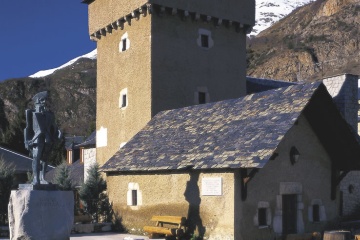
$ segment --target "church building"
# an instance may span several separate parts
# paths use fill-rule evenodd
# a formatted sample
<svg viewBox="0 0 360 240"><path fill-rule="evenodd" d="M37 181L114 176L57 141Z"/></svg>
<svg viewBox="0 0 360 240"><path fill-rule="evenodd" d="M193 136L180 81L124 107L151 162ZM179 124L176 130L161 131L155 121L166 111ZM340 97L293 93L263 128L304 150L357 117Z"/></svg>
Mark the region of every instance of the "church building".
<svg viewBox="0 0 360 240"><path fill-rule="evenodd" d="M246 35L255 23L255 1L240 0L206 0L190 1L178 0L174 1L158 0L127 0L123 1L105 0L83 0L88 4L89 18L89 31L91 38L97 42L97 160L102 166L122 146L141 129L158 112L192 105L239 97L246 95Z"/></svg>
<svg viewBox="0 0 360 240"><path fill-rule="evenodd" d="M353 75L336 76L316 83L303 84L291 84L287 87L261 92L255 91L260 80L246 78L246 34L250 32L255 23L255 1L243 0L199 0L195 1L179 0L82 0L88 5L90 38L97 42L97 83L96 160L106 174L109 198L125 227L133 233L143 233L143 226L151 224L150 218L155 215L175 215L187 218L187 233L211 239L271 239L290 234L301 234L322 230L339 216L340 197L339 184L349 171L359 168L360 148L359 139L352 129L358 106L346 97L354 93ZM250 85L255 93L248 95Z"/></svg>

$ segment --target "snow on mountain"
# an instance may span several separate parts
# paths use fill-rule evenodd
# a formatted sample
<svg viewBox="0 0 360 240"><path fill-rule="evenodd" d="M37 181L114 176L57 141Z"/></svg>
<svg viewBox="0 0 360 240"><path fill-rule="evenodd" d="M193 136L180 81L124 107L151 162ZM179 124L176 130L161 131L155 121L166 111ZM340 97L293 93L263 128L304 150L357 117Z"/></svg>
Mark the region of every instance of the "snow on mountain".
<svg viewBox="0 0 360 240"><path fill-rule="evenodd" d="M260 0L256 0L256 23L250 35L256 35L284 17L290 13L295 9L308 3L309 3L315 0Z"/></svg>
<svg viewBox="0 0 360 240"><path fill-rule="evenodd" d="M284 17L290 13L298 7L299 7L316 0L256 0L256 23L250 35L256 35ZM42 70L36 73L28 76L32 78L37 78L44 77L51 74L55 71L70 65L77 61L80 58L85 58L96 59L97 55L97 51L96 49L91 52L82 56L75 58L64 64L59 67L47 70Z"/></svg>
<svg viewBox="0 0 360 240"><path fill-rule="evenodd" d="M79 59L82 58L96 59L97 57L97 49L96 49L91 52L87 54L77 57L64 64L59 67L51 69L38 71L38 72L29 76L29 77L34 78L39 78L44 77L51 74L57 70L61 69L73 64L74 63Z"/></svg>

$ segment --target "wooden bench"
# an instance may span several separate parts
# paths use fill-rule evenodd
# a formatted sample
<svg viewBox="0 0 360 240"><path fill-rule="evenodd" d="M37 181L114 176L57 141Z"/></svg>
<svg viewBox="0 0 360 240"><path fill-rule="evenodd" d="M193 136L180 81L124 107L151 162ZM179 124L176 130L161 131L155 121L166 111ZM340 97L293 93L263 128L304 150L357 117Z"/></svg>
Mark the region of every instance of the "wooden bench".
<svg viewBox="0 0 360 240"><path fill-rule="evenodd" d="M185 227L186 219L185 217L177 216L153 216L150 220L156 222L156 226L144 226L144 231L150 233L151 237L154 237L158 235L164 235L167 237L171 236L175 236L177 239L184 235L185 231L186 231Z"/></svg>

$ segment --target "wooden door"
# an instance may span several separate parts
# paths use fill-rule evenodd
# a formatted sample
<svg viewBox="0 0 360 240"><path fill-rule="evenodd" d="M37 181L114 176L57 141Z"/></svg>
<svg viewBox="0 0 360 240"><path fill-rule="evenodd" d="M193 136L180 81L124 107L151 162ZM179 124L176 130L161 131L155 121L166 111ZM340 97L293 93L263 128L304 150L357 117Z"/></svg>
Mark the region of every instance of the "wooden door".
<svg viewBox="0 0 360 240"><path fill-rule="evenodd" d="M297 233L297 195L295 194L290 194L288 195L282 195L282 207L283 213L282 220L283 230L283 234L290 234Z"/></svg>

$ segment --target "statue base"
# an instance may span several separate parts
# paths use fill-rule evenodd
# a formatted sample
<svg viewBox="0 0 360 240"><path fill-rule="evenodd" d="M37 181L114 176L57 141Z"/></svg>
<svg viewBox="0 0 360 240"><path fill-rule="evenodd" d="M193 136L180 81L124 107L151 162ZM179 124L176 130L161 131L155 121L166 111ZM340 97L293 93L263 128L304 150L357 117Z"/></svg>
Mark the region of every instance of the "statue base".
<svg viewBox="0 0 360 240"><path fill-rule="evenodd" d="M69 240L74 221L74 199L72 191L55 191L33 190L13 190L11 193L8 208L10 239L24 239Z"/></svg>
<svg viewBox="0 0 360 240"><path fill-rule="evenodd" d="M58 190L57 184L39 184L35 185L31 184L19 184L18 190L38 190L53 191Z"/></svg>

